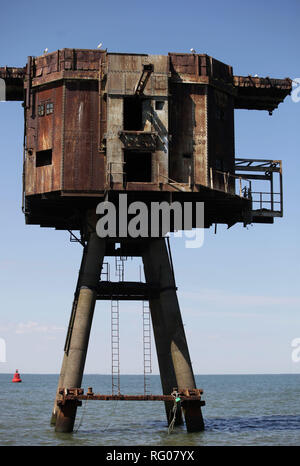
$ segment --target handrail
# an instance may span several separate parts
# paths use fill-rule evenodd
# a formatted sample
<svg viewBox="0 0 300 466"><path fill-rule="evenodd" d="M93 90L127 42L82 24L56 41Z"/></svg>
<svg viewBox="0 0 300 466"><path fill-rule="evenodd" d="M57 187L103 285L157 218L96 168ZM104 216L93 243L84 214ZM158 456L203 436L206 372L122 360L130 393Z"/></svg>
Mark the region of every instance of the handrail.
<svg viewBox="0 0 300 466"><path fill-rule="evenodd" d="M242 186L242 180L245 180L249 182L248 190L246 191L251 192L251 181L243 175L236 175L228 172L224 172L210 167L210 181L211 189L214 189L213 173L217 173L223 175L224 179L225 192L228 192L228 184L229 178L238 179L239 179L239 196L242 197L248 197L250 196L245 196L245 192L243 196L243 190L245 191L245 186L243 189Z"/></svg>
<svg viewBox="0 0 300 466"><path fill-rule="evenodd" d="M265 204L270 205L270 209L265 209L274 212L283 214L282 203L283 205L282 184L282 170L281 161L276 161L263 159L234 159L238 162L236 165L236 170L253 172L246 174L233 174L228 172L224 172L210 167L210 185L211 189L217 189L214 184L214 174L216 173L223 176L224 180L224 191L228 192L230 178L235 180L239 180L239 193L236 193L236 185L235 188L235 194L237 194L241 197L248 198L254 204L259 204L262 211ZM252 191L252 179L257 181L262 180L270 182L270 191ZM279 192L273 192L273 173L278 173L279 177ZM256 171L266 173L257 176L252 173ZM248 186L242 186L243 179L247 182ZM274 205L280 205L279 210L274 209ZM268 195L270 199L264 199L264 195ZM246 165L239 165L239 162L248 164ZM279 200L274 199L275 196L279 196ZM258 163L256 166L252 165L253 162ZM255 195L260 195L258 200Z"/></svg>
<svg viewBox="0 0 300 466"><path fill-rule="evenodd" d="M180 188L178 185L188 185L190 188L190 183L181 183L177 181L173 180L170 178L166 176L159 173L158 174L158 183L160 177L164 178L169 181L168 182L169 185L174 187L174 188L179 190L183 192L187 192L185 190ZM175 187L174 185L175 183Z"/></svg>

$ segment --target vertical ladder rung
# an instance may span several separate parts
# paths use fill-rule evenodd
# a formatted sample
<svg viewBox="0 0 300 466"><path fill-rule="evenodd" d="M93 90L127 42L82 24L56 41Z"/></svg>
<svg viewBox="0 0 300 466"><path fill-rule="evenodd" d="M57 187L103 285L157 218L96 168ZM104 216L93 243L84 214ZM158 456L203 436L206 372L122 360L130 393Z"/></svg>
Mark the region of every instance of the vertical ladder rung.
<svg viewBox="0 0 300 466"><path fill-rule="evenodd" d="M120 394L120 370L119 349L120 349L119 342L119 302L117 301L111 300L111 350L112 372L112 394Z"/></svg>
<svg viewBox="0 0 300 466"><path fill-rule="evenodd" d="M151 320L149 304L147 301L143 301L143 352L144 374L144 394L149 393L149 380L148 375L152 373L152 366L151 343Z"/></svg>

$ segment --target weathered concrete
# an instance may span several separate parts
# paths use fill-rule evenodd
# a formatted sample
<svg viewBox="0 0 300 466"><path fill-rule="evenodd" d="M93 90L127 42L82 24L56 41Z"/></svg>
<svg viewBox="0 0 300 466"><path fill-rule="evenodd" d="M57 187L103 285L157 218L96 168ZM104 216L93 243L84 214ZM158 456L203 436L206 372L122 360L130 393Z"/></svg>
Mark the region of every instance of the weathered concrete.
<svg viewBox="0 0 300 466"><path fill-rule="evenodd" d="M81 285L78 300L67 360L67 364L62 369L63 375L63 384L64 388L80 387L82 380L87 351L97 292L96 291L97 284L100 276L105 250L105 240L99 238L95 233L91 233L88 243L86 259L82 273ZM57 412L56 425L55 432L72 432L75 420L77 407L76 402L63 407L58 407Z"/></svg>
<svg viewBox="0 0 300 466"><path fill-rule="evenodd" d="M87 251L87 247L85 247L83 252L80 270L79 271L76 289L75 291L73 303L72 308L66 340L63 359L57 389L56 395L52 412L51 416L50 425L56 425L57 406L57 402L59 394L58 393L59 388L64 387L64 378L67 365L68 361L69 347L76 311L77 306L78 302L78 298L81 285L82 277L82 273L84 269L85 260Z"/></svg>
<svg viewBox="0 0 300 466"><path fill-rule="evenodd" d="M176 386L179 390L186 389L194 389L196 386L186 339L179 306L176 291L176 287L173 272L168 255L165 239L154 239L145 242L145 246L143 258L146 281L150 283L156 283L160 288L160 298L150 299L150 307L154 334L163 392L165 395L170 394ZM190 403L189 409L185 410L185 419L188 430L203 430L204 425L200 406ZM172 414L173 404L167 401L165 404L168 423ZM181 422L180 414L177 412L176 424Z"/></svg>

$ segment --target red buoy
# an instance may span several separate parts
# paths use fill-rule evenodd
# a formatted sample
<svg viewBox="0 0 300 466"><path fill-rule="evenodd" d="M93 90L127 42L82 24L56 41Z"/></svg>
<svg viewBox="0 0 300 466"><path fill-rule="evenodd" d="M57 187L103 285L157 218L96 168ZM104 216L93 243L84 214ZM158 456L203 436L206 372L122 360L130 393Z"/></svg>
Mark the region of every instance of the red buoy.
<svg viewBox="0 0 300 466"><path fill-rule="evenodd" d="M17 383L22 382L21 378L20 377L20 373L19 375L18 371L17 369L12 380L12 382Z"/></svg>

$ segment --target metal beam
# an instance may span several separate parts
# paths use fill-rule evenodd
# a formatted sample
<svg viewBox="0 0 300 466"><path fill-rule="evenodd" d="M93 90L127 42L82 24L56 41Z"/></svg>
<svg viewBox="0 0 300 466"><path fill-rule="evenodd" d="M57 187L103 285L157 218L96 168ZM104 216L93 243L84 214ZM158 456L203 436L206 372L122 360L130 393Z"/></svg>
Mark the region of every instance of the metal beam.
<svg viewBox="0 0 300 466"><path fill-rule="evenodd" d="M154 70L154 68L153 64L144 64L142 74L136 86L135 93L137 95L142 95L149 79L151 74Z"/></svg>
<svg viewBox="0 0 300 466"><path fill-rule="evenodd" d="M174 403L175 398L180 398L180 402L189 401L194 401L201 402L201 406L205 406L205 401L200 399L203 393L203 389L186 389L178 391L175 387L171 395L155 395L151 394L137 395L124 395L119 393L118 395L112 394L94 394L92 387L89 387L87 393L84 395L84 390L80 388L70 388L72 389L60 388L59 391L60 398L58 401L58 405L64 405L68 401L96 400L103 401L111 401L115 400L124 401L173 401Z"/></svg>
<svg viewBox="0 0 300 466"><path fill-rule="evenodd" d="M97 300L137 300L146 301L153 297L159 297L160 290L158 286L154 284L149 285L149 284L141 282L134 282L126 281L120 282L104 281L100 281L97 290Z"/></svg>

